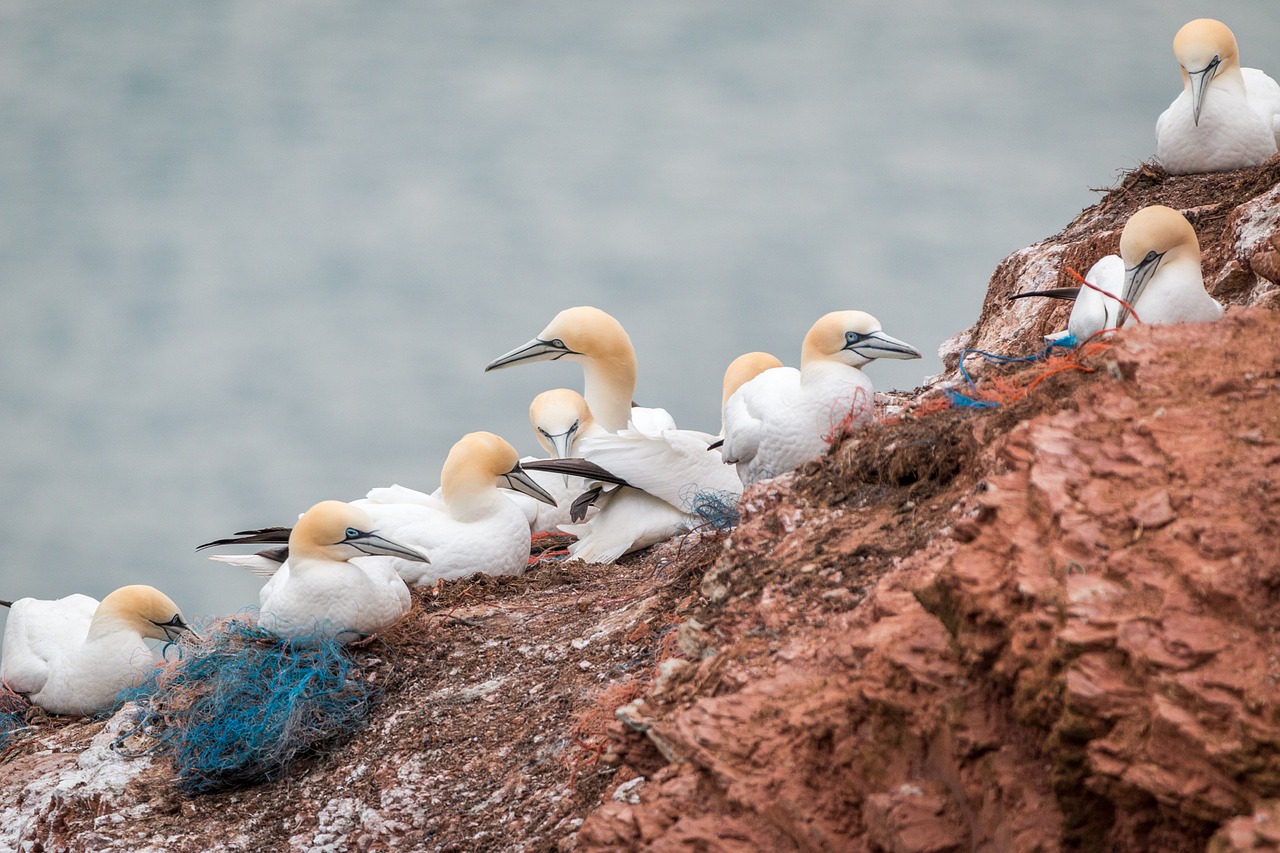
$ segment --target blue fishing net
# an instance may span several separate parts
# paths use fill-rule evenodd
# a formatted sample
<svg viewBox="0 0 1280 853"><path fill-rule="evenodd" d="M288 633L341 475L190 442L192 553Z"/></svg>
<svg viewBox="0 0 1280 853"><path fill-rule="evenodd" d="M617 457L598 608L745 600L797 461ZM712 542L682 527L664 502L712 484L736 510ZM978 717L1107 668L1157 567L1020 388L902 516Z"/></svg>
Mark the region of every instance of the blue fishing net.
<svg viewBox="0 0 1280 853"><path fill-rule="evenodd" d="M151 746L131 754L166 753L171 756L179 789L193 795L280 778L294 760L341 744L366 723L376 694L372 687L358 677L340 643L320 635L288 643L240 617L217 624L206 639L183 645L177 658L156 670L145 682L121 695L138 706L131 729L124 732L115 747L124 754L132 753L126 742L138 735Z"/></svg>
<svg viewBox="0 0 1280 853"><path fill-rule="evenodd" d="M0 750L9 746L17 733L27 727L26 714L29 705L20 697L0 687Z"/></svg>
<svg viewBox="0 0 1280 853"><path fill-rule="evenodd" d="M735 528L741 519L738 504L739 496L731 492L712 490L699 491L693 486L684 497L685 511L690 514L696 516L706 523L718 530L725 531Z"/></svg>
<svg viewBox="0 0 1280 853"><path fill-rule="evenodd" d="M961 351L958 367L961 376L973 394L966 394L955 389L946 389L944 392L953 406L979 409L998 408L1001 404L996 401L977 396L977 383L970 374L965 364L965 359L972 355L981 356L986 363L1001 364L1030 363L1047 359L1054 354L1054 350L1072 350L1079 344L1073 336L1067 335L1054 341L1047 341L1045 347L1039 352L1024 356L1008 356L971 348L967 348Z"/></svg>

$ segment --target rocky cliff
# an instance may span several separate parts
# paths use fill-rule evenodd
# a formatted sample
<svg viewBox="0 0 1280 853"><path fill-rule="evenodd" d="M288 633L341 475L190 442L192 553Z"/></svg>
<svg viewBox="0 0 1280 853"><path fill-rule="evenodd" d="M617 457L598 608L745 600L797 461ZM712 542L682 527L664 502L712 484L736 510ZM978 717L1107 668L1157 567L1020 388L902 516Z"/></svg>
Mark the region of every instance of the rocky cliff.
<svg viewBox="0 0 1280 853"><path fill-rule="evenodd" d="M1065 284L1066 264L1082 271L1115 246L1127 215L1150 202L1183 209L1201 236L1210 291L1234 307L1214 326L1138 327L1071 359L1000 367L973 365L980 386L1004 388L1004 406L985 409L947 407L940 388L926 389L797 474L749 490L733 534L704 533L666 544L614 568L542 560L522 578L461 580L415 595L414 613L387 635L354 651L357 675L381 689L370 725L348 742L299 762L278 782L187 799L178 793L167 757L125 758L111 747L127 729L128 707L106 722L38 721L0 755L0 850L885 850L1254 850L1280 845L1280 312L1280 162L1228 175L1173 177L1141 167L1056 236L1012 255L996 271L978 323L947 344L953 366L966 346L1012 355L1037 351L1040 335L1065 325L1065 307L1005 299L1012 292Z"/></svg>

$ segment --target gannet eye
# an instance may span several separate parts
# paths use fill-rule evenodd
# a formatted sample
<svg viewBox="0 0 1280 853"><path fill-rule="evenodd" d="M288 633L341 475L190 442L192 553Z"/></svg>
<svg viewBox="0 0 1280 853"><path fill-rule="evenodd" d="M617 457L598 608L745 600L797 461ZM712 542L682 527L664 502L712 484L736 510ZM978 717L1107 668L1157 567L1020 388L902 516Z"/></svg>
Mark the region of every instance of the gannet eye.
<svg viewBox="0 0 1280 853"><path fill-rule="evenodd" d="M850 331L846 331L845 337L847 344L851 344L859 342L867 336Z"/></svg>
<svg viewBox="0 0 1280 853"><path fill-rule="evenodd" d="M1158 255L1154 250L1150 250L1147 254L1144 259L1144 263L1148 263L1156 259Z"/></svg>
<svg viewBox="0 0 1280 853"><path fill-rule="evenodd" d="M539 426L538 430L541 434L549 440L551 439L551 434L544 429Z"/></svg>
<svg viewBox="0 0 1280 853"><path fill-rule="evenodd" d="M554 339L551 343L551 345L557 348L567 348L563 341L560 339Z"/></svg>
<svg viewBox="0 0 1280 853"><path fill-rule="evenodd" d="M356 538L361 535L360 531L352 527L348 527L345 532L346 538Z"/></svg>

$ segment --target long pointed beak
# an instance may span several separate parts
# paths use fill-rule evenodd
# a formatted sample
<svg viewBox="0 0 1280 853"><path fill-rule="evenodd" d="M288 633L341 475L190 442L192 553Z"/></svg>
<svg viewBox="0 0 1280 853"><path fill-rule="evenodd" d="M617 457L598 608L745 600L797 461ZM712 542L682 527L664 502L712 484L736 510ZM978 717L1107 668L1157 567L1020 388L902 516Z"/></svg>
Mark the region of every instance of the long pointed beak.
<svg viewBox="0 0 1280 853"><path fill-rule="evenodd" d="M524 494L553 507L557 505L555 499L534 481L527 472L523 470L519 462L511 470L502 476L505 480L508 488Z"/></svg>
<svg viewBox="0 0 1280 853"><path fill-rule="evenodd" d="M1187 71L1191 84L1194 125L1198 126L1198 122L1203 106L1208 84L1213 78L1220 63L1219 58L1215 57L1206 68L1196 72Z"/></svg>
<svg viewBox="0 0 1280 853"><path fill-rule="evenodd" d="M556 347L556 342L549 342L535 338L529 342L501 356L488 364L485 368L486 372L522 363L557 359L572 352L562 344Z"/></svg>
<svg viewBox="0 0 1280 853"><path fill-rule="evenodd" d="M576 425L563 433L555 434L545 434L551 444L553 449L553 453L556 458L567 458L571 456L570 446L576 431ZM568 488L570 484L570 479L569 475L562 475L565 487Z"/></svg>
<svg viewBox="0 0 1280 853"><path fill-rule="evenodd" d="M1136 307L1138 301L1153 277L1164 255L1157 255L1153 257L1146 258L1132 268L1126 269L1124 289L1124 300L1128 305ZM1116 327L1123 327L1130 313L1124 306L1120 304Z"/></svg>
<svg viewBox="0 0 1280 853"><path fill-rule="evenodd" d="M429 564L430 560L426 555L415 549L373 533L369 533L358 538L348 539L346 543L366 554L397 557L402 559Z"/></svg>
<svg viewBox="0 0 1280 853"><path fill-rule="evenodd" d="M877 331L866 335L863 339L847 348L855 351L864 357L870 359L890 358L897 359L914 359L921 358L922 354L914 347L881 331Z"/></svg>

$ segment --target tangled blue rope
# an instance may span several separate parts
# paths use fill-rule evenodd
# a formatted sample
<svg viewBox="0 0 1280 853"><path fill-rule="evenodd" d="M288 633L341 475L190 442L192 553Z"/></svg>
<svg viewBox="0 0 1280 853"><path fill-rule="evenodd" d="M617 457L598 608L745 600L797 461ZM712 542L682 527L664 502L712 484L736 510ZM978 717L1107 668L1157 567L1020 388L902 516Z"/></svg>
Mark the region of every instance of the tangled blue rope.
<svg viewBox="0 0 1280 853"><path fill-rule="evenodd" d="M324 636L308 637L302 642L285 642L243 619L232 619L220 625L207 639L181 649L179 658L158 669L142 684L121 696L137 705L132 727L115 743L118 751L129 753L124 741L141 734L154 741L143 753L170 753L179 789L190 796L280 778L293 760L342 742L366 724L375 695L371 686L357 678L341 644Z"/></svg>
<svg viewBox="0 0 1280 853"><path fill-rule="evenodd" d="M738 504L738 495L731 492L714 490L698 490L695 485L686 489L687 494L682 494L685 511L702 519L704 523L709 524L717 530L724 531L735 528L741 519Z"/></svg>
<svg viewBox="0 0 1280 853"><path fill-rule="evenodd" d="M977 349L967 348L961 351L958 367L965 382L976 396L977 385L965 366L965 359L972 354L982 356L985 362L997 364L1030 363L1046 359L1052 355L1055 349L1074 349L1078 343L1074 336L1068 335L1048 343L1041 351L1031 355L1018 357L1001 355ZM978 409L996 408L1000 406L998 402L964 394L954 389L946 389L945 393L953 406Z"/></svg>

